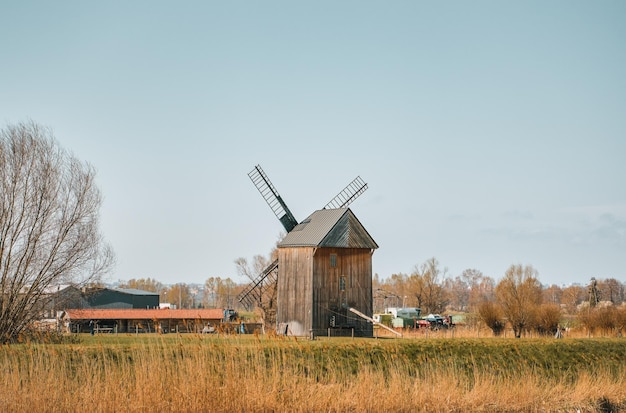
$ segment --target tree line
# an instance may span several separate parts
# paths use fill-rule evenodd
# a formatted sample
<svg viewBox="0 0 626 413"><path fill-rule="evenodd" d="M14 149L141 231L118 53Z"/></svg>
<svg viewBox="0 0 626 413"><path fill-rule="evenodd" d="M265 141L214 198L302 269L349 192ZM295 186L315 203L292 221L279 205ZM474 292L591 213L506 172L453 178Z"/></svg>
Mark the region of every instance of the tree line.
<svg viewBox="0 0 626 413"><path fill-rule="evenodd" d="M154 279L147 277L122 281L118 285L119 288L134 289L158 293L160 302L176 306L176 308L231 308L236 307L237 301L237 296L243 287L234 282L230 277L209 277L202 286L192 285L184 283L179 283L171 285L166 285Z"/></svg>
<svg viewBox="0 0 626 413"><path fill-rule="evenodd" d="M529 265L511 265L500 280L496 280L475 269L468 269L454 277L448 275L435 258L431 258L417 266L411 274L394 274L382 281L376 274L373 281L374 297L374 312L383 312L386 307L419 307L423 314L435 313L462 312L489 327L495 335L501 334L508 325L517 337L529 332L555 334L568 322L576 321L590 330L599 329L620 331L626 327L626 286L615 278L599 279L592 278L587 286L572 285L565 287L554 285L545 286L541 284L537 270Z"/></svg>

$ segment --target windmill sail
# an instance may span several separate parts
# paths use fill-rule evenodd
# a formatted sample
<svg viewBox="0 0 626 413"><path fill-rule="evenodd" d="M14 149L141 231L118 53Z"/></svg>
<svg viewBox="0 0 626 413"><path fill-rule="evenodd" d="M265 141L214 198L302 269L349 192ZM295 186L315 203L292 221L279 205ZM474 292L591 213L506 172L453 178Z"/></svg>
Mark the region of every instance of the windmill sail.
<svg viewBox="0 0 626 413"><path fill-rule="evenodd" d="M277 282L277 276L278 260L275 260L258 275L246 288L238 297L238 301L244 304L245 308L252 309L256 303L261 302L264 290Z"/></svg>
<svg viewBox="0 0 626 413"><path fill-rule="evenodd" d="M323 209L332 209L345 208L363 193L368 188L367 184L359 176L352 181L346 187L329 202L325 205Z"/></svg>
<svg viewBox="0 0 626 413"><path fill-rule="evenodd" d="M290 232L298 223L297 221L284 202L278 192L260 166L258 164L248 175L266 202L284 227L287 232Z"/></svg>

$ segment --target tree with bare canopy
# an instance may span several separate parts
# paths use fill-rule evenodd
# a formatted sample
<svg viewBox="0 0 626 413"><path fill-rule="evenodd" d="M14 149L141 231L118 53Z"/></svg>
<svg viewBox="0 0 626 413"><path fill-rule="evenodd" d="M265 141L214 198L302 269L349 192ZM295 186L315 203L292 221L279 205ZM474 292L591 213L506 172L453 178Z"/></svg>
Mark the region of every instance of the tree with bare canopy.
<svg viewBox="0 0 626 413"><path fill-rule="evenodd" d="M504 315L508 320L512 327L516 338L520 338L522 333L531 327L535 317L535 313L542 300L542 294L541 285L538 279L538 273L532 266L512 265L506 272L504 277L497 285L495 291L496 298L503 311Z"/></svg>
<svg viewBox="0 0 626 413"><path fill-rule="evenodd" d="M447 269L442 272L439 268L439 262L436 258L432 257L420 266L416 265L414 271L409 278L410 290L418 305L424 313L438 313L444 311L448 303L447 292L443 289L442 280L445 276Z"/></svg>
<svg viewBox="0 0 626 413"><path fill-rule="evenodd" d="M9 342L14 340L39 316L49 297L49 290L67 282L80 285L95 281L110 269L114 261L112 250L103 240L99 230L99 210L102 200L101 194L95 183L95 170L89 165L80 161L59 146L50 130L32 122L9 125L0 131L0 342Z"/></svg>

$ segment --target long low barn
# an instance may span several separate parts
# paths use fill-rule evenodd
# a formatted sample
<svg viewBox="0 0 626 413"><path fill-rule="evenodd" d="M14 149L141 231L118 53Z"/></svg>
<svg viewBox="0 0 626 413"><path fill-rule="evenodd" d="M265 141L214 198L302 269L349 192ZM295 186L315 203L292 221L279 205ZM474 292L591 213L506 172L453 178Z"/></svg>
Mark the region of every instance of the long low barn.
<svg viewBox="0 0 626 413"><path fill-rule="evenodd" d="M161 333L176 332L190 332L201 333L205 327L216 327L224 321L229 321L231 314L227 313L222 309L67 309L63 318L65 327L67 332L89 332L93 328L94 332L133 332L157 332Z"/></svg>

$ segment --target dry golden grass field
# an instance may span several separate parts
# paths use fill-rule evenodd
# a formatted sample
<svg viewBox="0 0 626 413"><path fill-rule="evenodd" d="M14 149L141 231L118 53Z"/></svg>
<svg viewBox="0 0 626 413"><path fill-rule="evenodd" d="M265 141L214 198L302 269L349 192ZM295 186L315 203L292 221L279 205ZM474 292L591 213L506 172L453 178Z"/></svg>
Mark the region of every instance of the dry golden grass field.
<svg viewBox="0 0 626 413"><path fill-rule="evenodd" d="M0 348L0 366L3 372L0 387L0 410L10 412L594 412L626 411L626 338L567 338L558 340L541 338L476 338L421 336L400 338L358 339L321 337L309 340L273 336L172 335L110 335L83 335L64 344L19 343Z"/></svg>

